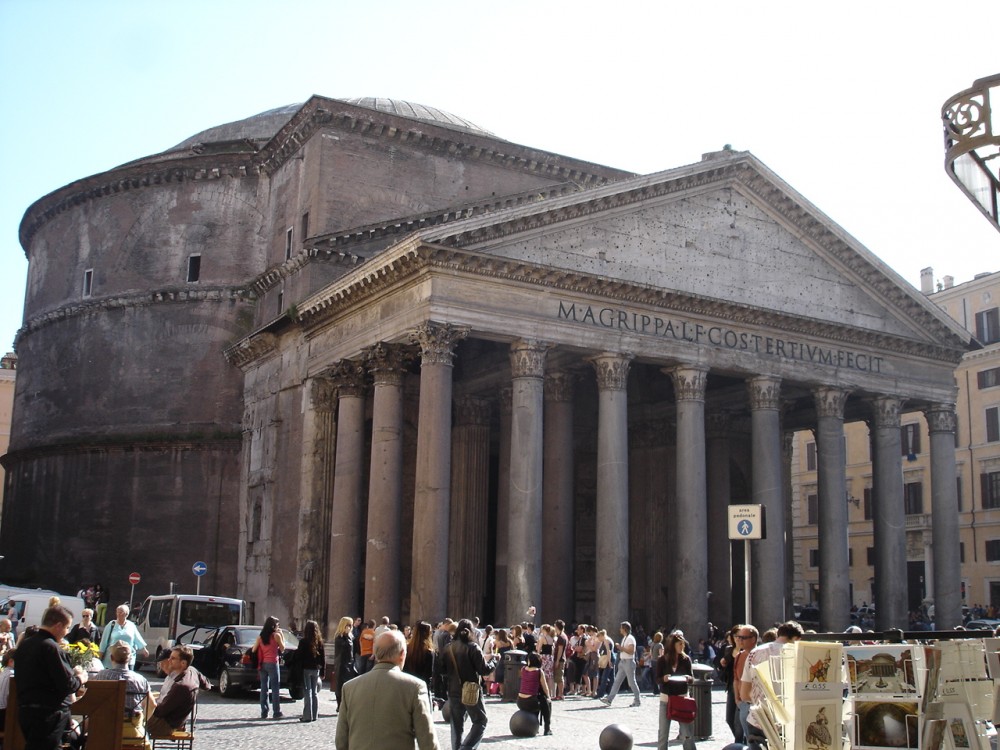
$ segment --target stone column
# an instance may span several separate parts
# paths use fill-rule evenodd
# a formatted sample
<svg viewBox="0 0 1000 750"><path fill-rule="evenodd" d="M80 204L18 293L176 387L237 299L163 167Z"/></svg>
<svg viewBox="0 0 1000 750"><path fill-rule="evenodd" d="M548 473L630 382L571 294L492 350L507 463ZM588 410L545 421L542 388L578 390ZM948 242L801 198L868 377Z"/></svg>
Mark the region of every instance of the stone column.
<svg viewBox="0 0 1000 750"><path fill-rule="evenodd" d="M708 618L708 555L706 541L708 535L705 422L705 393L708 371L705 367L682 365L666 370L673 380L676 404L677 428L676 436L677 492L674 519L676 531L676 552L673 566L677 600L681 605L677 614L678 627L688 634L704 633Z"/></svg>
<svg viewBox="0 0 1000 750"><path fill-rule="evenodd" d="M892 628L909 629L907 587L901 583L907 581L906 522L903 501L903 485L900 422L901 399L887 396L872 399L873 413L872 425L873 463L872 508L876 619L875 626L880 632Z"/></svg>
<svg viewBox="0 0 1000 750"><path fill-rule="evenodd" d="M753 620L763 628L785 619L784 593L786 570L784 534L785 530L780 419L780 378L759 375L748 381L751 410L752 462L752 501L764 507L767 539L751 542L751 607Z"/></svg>
<svg viewBox="0 0 1000 750"><path fill-rule="evenodd" d="M631 355L605 352L590 359L596 371L598 390L598 449L596 515L596 564L595 585L597 626L616 632L619 624L629 614L628 464L627 381Z"/></svg>
<svg viewBox="0 0 1000 750"><path fill-rule="evenodd" d="M575 620L574 569L573 395L573 376L566 372L560 371L546 375L544 383L544 404L543 506L542 565L542 594L540 615L543 621L551 622L560 617L568 623Z"/></svg>
<svg viewBox="0 0 1000 750"><path fill-rule="evenodd" d="M963 622L961 608L961 577L959 519L957 495L955 452L956 417L954 404L934 404L925 411L930 434L931 456L931 490L933 546L933 594L935 609L935 625L938 630L951 629Z"/></svg>
<svg viewBox="0 0 1000 750"><path fill-rule="evenodd" d="M421 347L421 365L413 528L410 618L413 623L423 620L435 622L445 618L448 602L448 557L450 513L450 496L453 350L456 343L467 335L469 331L454 329L449 325L429 322L421 325L411 334L411 339Z"/></svg>
<svg viewBox="0 0 1000 750"><path fill-rule="evenodd" d="M507 612L507 563L508 559L510 463L511 449L511 413L512 391L511 386L505 386L499 389L499 439L497 505L496 545L494 579L496 588L494 610L498 618Z"/></svg>
<svg viewBox="0 0 1000 750"><path fill-rule="evenodd" d="M794 521L792 502L793 495L792 474L792 464L794 441L794 432L790 430L782 430L782 488L785 519L784 539L786 572L784 589L785 603L785 619L791 618L793 614L790 606L794 600L794 593L793 589L794 579L793 575L789 574L793 564L795 547L795 539L793 531Z"/></svg>
<svg viewBox="0 0 1000 750"><path fill-rule="evenodd" d="M730 453L729 444L730 414L721 410L710 410L707 415L707 437L706 460L708 469L707 482L708 574L708 587L711 594L708 600L708 619L723 629L733 622L732 607L731 554L732 544L728 537L728 510L730 502Z"/></svg>
<svg viewBox="0 0 1000 750"><path fill-rule="evenodd" d="M850 581L848 539L848 509L846 499L846 458L844 444L844 407L848 392L834 387L821 387L814 390L817 413L817 436L819 567L821 629L827 632L841 632L849 625L850 595Z"/></svg>
<svg viewBox="0 0 1000 750"><path fill-rule="evenodd" d="M359 362L344 360L337 364L329 373L338 390L338 404L337 447L331 520L331 543L329 585L328 624L333 625L343 616L357 617L361 611L359 592L362 579L361 564L364 534L362 523L364 512L363 482L364 416L365 370Z"/></svg>
<svg viewBox="0 0 1000 750"><path fill-rule="evenodd" d="M309 405L303 417L303 434L301 463L302 483L302 502L299 512L298 551L295 599L292 615L300 625L312 618L323 624L327 616L326 600L328 589L330 516L333 495L337 396L334 384L326 377L316 377L306 382Z"/></svg>
<svg viewBox="0 0 1000 750"><path fill-rule="evenodd" d="M480 616L485 623L484 611L487 575L489 453L490 421L491 404L487 400L465 396L456 402L453 436L451 525L449 561L449 613L455 618Z"/></svg>
<svg viewBox="0 0 1000 750"><path fill-rule="evenodd" d="M510 357L512 376L512 412L510 474L507 598L507 622L518 622L523 619L528 608L541 606L542 582L542 539L543 401L543 384L545 355L548 347L536 341L519 341L511 344Z"/></svg>
<svg viewBox="0 0 1000 750"><path fill-rule="evenodd" d="M364 617L375 620L388 615L392 622L399 622L401 613L400 568L403 444L403 383L410 352L397 345L379 343L367 350L366 355L374 383L373 414L366 553Z"/></svg>

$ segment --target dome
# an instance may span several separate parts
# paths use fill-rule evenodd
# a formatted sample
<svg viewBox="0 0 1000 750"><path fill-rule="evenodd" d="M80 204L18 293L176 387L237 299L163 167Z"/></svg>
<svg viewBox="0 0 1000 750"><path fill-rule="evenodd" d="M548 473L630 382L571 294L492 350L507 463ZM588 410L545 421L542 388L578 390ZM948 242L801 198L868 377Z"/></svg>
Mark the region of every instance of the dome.
<svg viewBox="0 0 1000 750"><path fill-rule="evenodd" d="M492 136L492 133L461 117L437 108L398 99L384 98L365 97L361 98L348 98L340 100L347 103L403 117L429 122L447 127L485 135Z"/></svg>
<svg viewBox="0 0 1000 750"><path fill-rule="evenodd" d="M296 103L269 110L244 119L216 126L197 133L168 150L170 152L187 150L200 143L214 143L239 140L255 141L261 144L271 139L302 107L304 103ZM490 136L494 134L465 119L437 108L397 99L368 97L340 99L345 103L411 119L427 122L457 130Z"/></svg>

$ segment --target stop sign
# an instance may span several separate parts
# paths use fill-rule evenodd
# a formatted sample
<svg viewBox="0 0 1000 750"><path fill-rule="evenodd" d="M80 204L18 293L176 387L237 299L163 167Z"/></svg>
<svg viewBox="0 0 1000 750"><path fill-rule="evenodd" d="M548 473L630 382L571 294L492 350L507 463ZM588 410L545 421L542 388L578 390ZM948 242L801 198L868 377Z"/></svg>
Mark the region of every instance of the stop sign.
<svg viewBox="0 0 1000 750"><path fill-rule="evenodd" d="M129 583L134 586L140 583L141 577L138 572L132 572L128 578Z"/></svg>

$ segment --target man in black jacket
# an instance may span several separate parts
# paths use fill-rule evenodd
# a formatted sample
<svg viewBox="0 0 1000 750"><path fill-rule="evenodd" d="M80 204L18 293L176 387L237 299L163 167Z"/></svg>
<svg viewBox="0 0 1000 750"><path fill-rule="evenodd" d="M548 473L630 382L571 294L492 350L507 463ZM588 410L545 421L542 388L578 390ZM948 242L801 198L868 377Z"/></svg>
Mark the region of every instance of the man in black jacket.
<svg viewBox="0 0 1000 750"><path fill-rule="evenodd" d="M87 679L87 675L80 667L72 668L65 651L58 644L64 639L72 623L72 612L59 604L44 610L40 627L36 632L25 637L17 651L18 718L26 741L26 750L59 750L70 721L69 706L73 695Z"/></svg>
<svg viewBox="0 0 1000 750"><path fill-rule="evenodd" d="M462 687L464 682L479 683L481 678L494 670L498 661L497 655L486 661L480 648L476 642L474 626L469 619L461 619L456 627L455 639L435 661L443 674L447 676L452 736L452 750L477 750L488 724L481 692L477 704L470 706L464 705L462 701ZM470 730L463 742L462 737L466 712L471 720Z"/></svg>

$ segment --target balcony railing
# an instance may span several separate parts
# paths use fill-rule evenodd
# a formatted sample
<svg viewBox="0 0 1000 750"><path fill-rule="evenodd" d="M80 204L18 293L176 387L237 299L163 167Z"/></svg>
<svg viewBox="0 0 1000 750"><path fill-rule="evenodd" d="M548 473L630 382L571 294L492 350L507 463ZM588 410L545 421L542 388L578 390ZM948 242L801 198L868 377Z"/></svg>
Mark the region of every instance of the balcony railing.
<svg viewBox="0 0 1000 750"><path fill-rule="evenodd" d="M991 97L1000 107L1000 74L977 80L970 88L949 98L942 107L946 156L945 167L950 177L996 228L1000 231L1000 111L994 116L991 104Z"/></svg>

